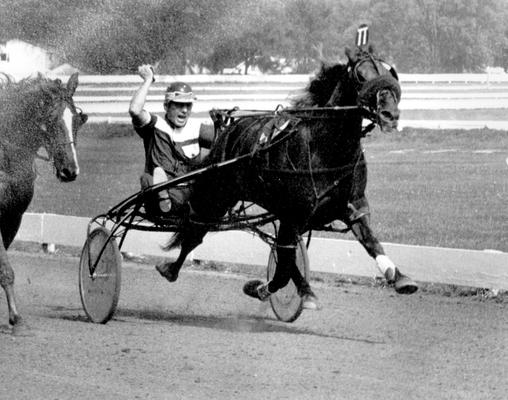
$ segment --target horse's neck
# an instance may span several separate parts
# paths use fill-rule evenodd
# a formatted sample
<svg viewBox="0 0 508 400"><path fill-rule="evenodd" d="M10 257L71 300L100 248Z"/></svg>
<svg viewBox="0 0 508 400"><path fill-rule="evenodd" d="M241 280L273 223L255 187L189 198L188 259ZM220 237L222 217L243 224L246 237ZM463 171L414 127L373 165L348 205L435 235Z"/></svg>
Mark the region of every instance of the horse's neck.
<svg viewBox="0 0 508 400"><path fill-rule="evenodd" d="M19 172L28 171L32 169L32 165L34 164L37 152L31 151L27 151L27 149L16 147L16 148L0 145L0 166L2 167L7 166L12 169Z"/></svg>
<svg viewBox="0 0 508 400"><path fill-rule="evenodd" d="M16 215L21 215L28 207L32 199L34 192L34 183L36 178L36 174L33 156L28 157L24 154L21 155L8 151L5 146L0 145L0 198L2 202L2 208L7 211L9 217L13 217Z"/></svg>
<svg viewBox="0 0 508 400"><path fill-rule="evenodd" d="M361 138L362 120L361 116L349 110L342 118L332 119L324 122L319 126L309 128L310 137L310 151L312 154L312 163L316 169L323 168L332 168L350 164L357 158L361 145Z"/></svg>
<svg viewBox="0 0 508 400"><path fill-rule="evenodd" d="M0 137L0 170L8 173L20 179L35 179L34 166L35 159L39 148L37 141L26 139L20 142L19 137L13 138L11 134L10 138L4 136Z"/></svg>
<svg viewBox="0 0 508 400"><path fill-rule="evenodd" d="M22 94L17 93L6 106L5 102L0 103L0 170L8 175L11 180L18 180L29 183L35 178L34 167L34 163L37 152L42 144L42 139L44 132L41 131L40 125L37 121L37 105L34 103L36 99L29 96L24 96L33 101L19 103L16 99L23 98Z"/></svg>

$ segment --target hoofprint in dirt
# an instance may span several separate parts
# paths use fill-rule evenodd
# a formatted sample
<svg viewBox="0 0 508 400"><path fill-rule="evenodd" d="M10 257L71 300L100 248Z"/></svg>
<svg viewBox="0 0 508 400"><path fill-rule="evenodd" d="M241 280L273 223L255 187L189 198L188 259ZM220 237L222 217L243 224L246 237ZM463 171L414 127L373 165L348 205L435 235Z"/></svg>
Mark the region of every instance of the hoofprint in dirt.
<svg viewBox="0 0 508 400"><path fill-rule="evenodd" d="M410 297L397 295L382 286L327 282L313 282L324 308L317 312L305 312L294 324L286 324L275 320L268 306L245 297L240 290L247 277L232 273L183 270L178 283L170 284L160 278L151 265L124 262L122 288L118 310L113 320L104 326L87 322L79 300L77 273L79 258L60 254L50 255L12 251L11 256L15 262L22 309L32 329L32 336L11 336L9 326L0 326L0 345L0 398L25 399L87 399L94 398L117 399L256 399L260 396L281 399L491 399L504 399L508 389L508 303L505 298L487 300L481 296L450 296L422 293ZM5 320L5 299L2 295L0 317Z"/></svg>

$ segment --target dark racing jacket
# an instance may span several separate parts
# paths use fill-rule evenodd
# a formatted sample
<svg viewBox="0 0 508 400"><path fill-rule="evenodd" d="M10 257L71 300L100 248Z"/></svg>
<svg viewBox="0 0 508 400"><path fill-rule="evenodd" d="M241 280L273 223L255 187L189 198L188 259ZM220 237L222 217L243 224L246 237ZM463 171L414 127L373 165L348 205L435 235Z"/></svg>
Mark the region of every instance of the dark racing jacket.
<svg viewBox="0 0 508 400"><path fill-rule="evenodd" d="M135 131L143 140L145 152L145 163L144 172L152 175L155 167L162 167L170 179L187 173L201 162L199 139L201 124L190 119L183 128L174 128L163 118L154 114L150 114L151 118L150 122L142 127L134 126Z"/></svg>

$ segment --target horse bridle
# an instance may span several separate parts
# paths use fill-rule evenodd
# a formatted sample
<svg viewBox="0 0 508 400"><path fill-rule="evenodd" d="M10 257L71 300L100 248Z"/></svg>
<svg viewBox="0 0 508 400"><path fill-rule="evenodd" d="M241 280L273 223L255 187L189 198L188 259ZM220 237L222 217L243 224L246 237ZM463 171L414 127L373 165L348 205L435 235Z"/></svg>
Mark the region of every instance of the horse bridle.
<svg viewBox="0 0 508 400"><path fill-rule="evenodd" d="M354 65L349 67L350 78L354 81L356 89L358 93L362 87L367 81L358 72L359 67L366 62L371 61L378 75L381 75L376 59L369 53L364 53L358 61L356 61Z"/></svg>
<svg viewBox="0 0 508 400"><path fill-rule="evenodd" d="M380 69L380 63L389 72L391 77L398 81L398 77L397 73L393 67L381 59L375 58L370 52L362 51L357 61L353 65L349 65L348 70L350 77L353 81L358 96L361 93L365 85L372 80L385 76ZM379 121L378 110L373 110L373 108L370 104L360 101L358 106L362 108L365 118L369 119L373 122L363 129L362 134L365 135L372 130ZM368 81L364 79L358 71L358 68L364 63L370 61L374 67L378 75L379 76ZM376 92L376 104L378 103L382 90L388 90L396 100L400 100L400 97L390 87Z"/></svg>
<svg viewBox="0 0 508 400"><path fill-rule="evenodd" d="M389 64L383 60L374 57L371 53L363 51L358 60L354 64L353 66L349 65L349 71L350 75L356 86L360 88L367 82L358 72L359 66L368 61L371 61L378 75L381 76L382 74L379 67L379 64L383 64L384 68L389 72L392 77L398 81L399 80L398 75L394 68Z"/></svg>

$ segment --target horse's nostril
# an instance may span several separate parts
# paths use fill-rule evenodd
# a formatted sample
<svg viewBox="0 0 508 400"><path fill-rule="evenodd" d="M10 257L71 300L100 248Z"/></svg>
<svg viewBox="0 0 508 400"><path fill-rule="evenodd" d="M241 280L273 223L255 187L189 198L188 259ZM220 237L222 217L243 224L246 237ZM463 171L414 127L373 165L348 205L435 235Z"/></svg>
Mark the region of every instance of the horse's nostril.
<svg viewBox="0 0 508 400"><path fill-rule="evenodd" d="M75 170L71 170L67 168L64 168L58 172L57 175L59 179L65 182L67 182L75 180L77 176L77 172Z"/></svg>

